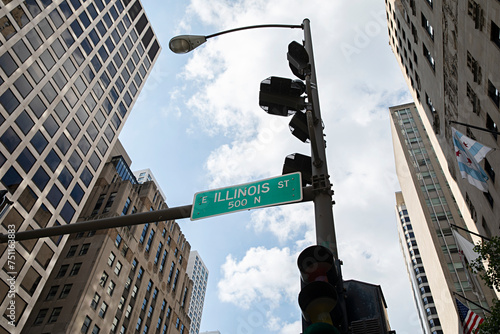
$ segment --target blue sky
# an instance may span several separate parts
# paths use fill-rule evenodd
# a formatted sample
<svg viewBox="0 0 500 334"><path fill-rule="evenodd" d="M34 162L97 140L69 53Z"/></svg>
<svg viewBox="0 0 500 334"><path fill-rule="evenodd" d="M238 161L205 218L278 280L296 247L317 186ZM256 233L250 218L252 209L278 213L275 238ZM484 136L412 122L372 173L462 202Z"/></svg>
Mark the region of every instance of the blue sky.
<svg viewBox="0 0 500 334"><path fill-rule="evenodd" d="M310 18L322 115L326 133L328 164L335 193L334 214L339 256L343 263L343 279L353 279L381 285L388 307L390 325L400 334L421 333L397 237L394 193L400 189L395 173L388 107L411 101L408 91L388 43L384 1L260 0L198 0L184 1L142 0L143 5L163 48L159 58L119 138L131 157L133 170L150 168L158 181L170 206L191 204L196 192L258 180L280 175L285 156L296 152L309 155L310 148L290 134L288 127L290 119L267 115L258 105L259 83L269 76L292 77L286 58L287 46L293 40L302 41L303 31L295 29L264 29L239 32L212 39L188 55L175 55L167 48L170 38L179 34L205 35L242 26L273 23L301 24L304 18ZM299 281L296 259L301 250L314 243L314 214L311 202L237 213L194 221L186 220L178 221L193 250L197 250L210 271L201 330L220 330L222 334L300 334L300 311L297 304Z"/></svg>

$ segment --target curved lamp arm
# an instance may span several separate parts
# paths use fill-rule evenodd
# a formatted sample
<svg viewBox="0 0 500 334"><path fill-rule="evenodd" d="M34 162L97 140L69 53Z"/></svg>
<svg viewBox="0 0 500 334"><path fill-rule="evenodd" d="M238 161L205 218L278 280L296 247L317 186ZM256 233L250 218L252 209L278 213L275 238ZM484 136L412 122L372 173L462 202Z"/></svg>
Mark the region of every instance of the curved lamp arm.
<svg viewBox="0 0 500 334"><path fill-rule="evenodd" d="M258 25L242 27L228 30L220 32L206 36L196 35L182 35L174 37L170 40L169 45L170 50L175 53L180 54L187 53L193 50L199 46L206 42L207 39L221 35L237 31L244 30L260 28L298 28L302 29L305 27L302 25L297 25L275 24L266 24L264 25Z"/></svg>

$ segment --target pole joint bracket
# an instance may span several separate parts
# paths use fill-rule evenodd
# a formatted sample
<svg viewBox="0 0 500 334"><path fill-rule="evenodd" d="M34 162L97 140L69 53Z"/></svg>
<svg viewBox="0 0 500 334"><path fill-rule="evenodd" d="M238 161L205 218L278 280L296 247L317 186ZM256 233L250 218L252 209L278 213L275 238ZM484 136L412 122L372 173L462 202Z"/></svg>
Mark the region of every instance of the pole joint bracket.
<svg viewBox="0 0 500 334"><path fill-rule="evenodd" d="M333 195L332 185L329 180L329 175L321 174L319 175L313 175L312 178L312 183L313 191L316 193L325 193L329 195Z"/></svg>

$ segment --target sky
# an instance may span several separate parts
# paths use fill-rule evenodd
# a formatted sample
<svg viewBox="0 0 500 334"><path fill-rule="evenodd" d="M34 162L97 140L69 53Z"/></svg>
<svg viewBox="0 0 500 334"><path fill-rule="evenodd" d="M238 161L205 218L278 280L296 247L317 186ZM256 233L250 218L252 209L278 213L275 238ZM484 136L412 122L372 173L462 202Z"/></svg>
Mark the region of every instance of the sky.
<svg viewBox="0 0 500 334"><path fill-rule="evenodd" d="M131 170L151 169L164 193L169 207L191 204L196 192L250 182L280 175L285 157L292 153L310 154L310 146L292 136L288 128L290 118L268 115L258 105L259 82L271 76L294 78L288 66L286 55L288 44L294 40L301 42L304 36L301 29L257 29L232 33L211 39L193 52L183 55L172 54L167 46L171 37L182 34L206 35L238 27L261 24L301 24L304 18L310 19L321 110L327 147L328 166L336 203L333 207L339 257L343 262L343 277L380 285L387 303L390 325L399 334L421 333L398 239L395 209L395 192L400 189L395 171L388 107L412 101L388 42L384 1L266 0L141 0L163 50L120 135L120 139L132 160ZM197 250L210 271L200 331L218 330L223 334L297 334L301 332L301 315L297 300L301 282L296 263L299 252L315 242L313 203L309 202L241 212L193 221L183 219L178 222L193 250Z"/></svg>

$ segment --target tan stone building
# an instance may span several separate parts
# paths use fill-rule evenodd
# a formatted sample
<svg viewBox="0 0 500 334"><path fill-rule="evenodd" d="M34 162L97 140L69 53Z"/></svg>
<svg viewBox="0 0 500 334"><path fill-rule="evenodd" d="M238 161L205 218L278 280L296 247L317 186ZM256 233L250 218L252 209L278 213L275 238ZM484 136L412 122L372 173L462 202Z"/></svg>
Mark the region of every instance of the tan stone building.
<svg viewBox="0 0 500 334"><path fill-rule="evenodd" d="M454 121L498 132L500 121L500 34L500 2L493 0L385 0L386 6L389 39L389 43L411 91L417 109L453 194L464 217L468 229L486 236L500 235L500 181L496 174L500 165L500 149L498 135L462 125L448 123ZM469 184L467 180L462 178L458 169L452 139L452 126L461 132L483 144L496 149L480 162L488 177L489 192L484 192Z"/></svg>
<svg viewBox="0 0 500 334"><path fill-rule="evenodd" d="M469 260L462 252L461 238L452 228L452 224L465 228L465 222L452 194L414 103L390 107L391 123L397 175L402 191L396 194L396 209L398 220L398 234L423 332L427 334L458 333L460 320L455 309L455 297L457 297L473 311L484 318L485 313L481 307L489 309L495 296L494 292L484 284L478 276L472 273L468 267ZM470 235L461 231L459 233L471 243ZM462 296L472 302L467 302Z"/></svg>
<svg viewBox="0 0 500 334"><path fill-rule="evenodd" d="M74 234L70 236L22 332L29 333L189 333L190 320L187 314L193 283L188 277L186 270L191 247L174 220ZM90 220L167 208L160 190L153 181L138 183L129 168L126 154L114 156L105 166L82 212L80 220Z"/></svg>

